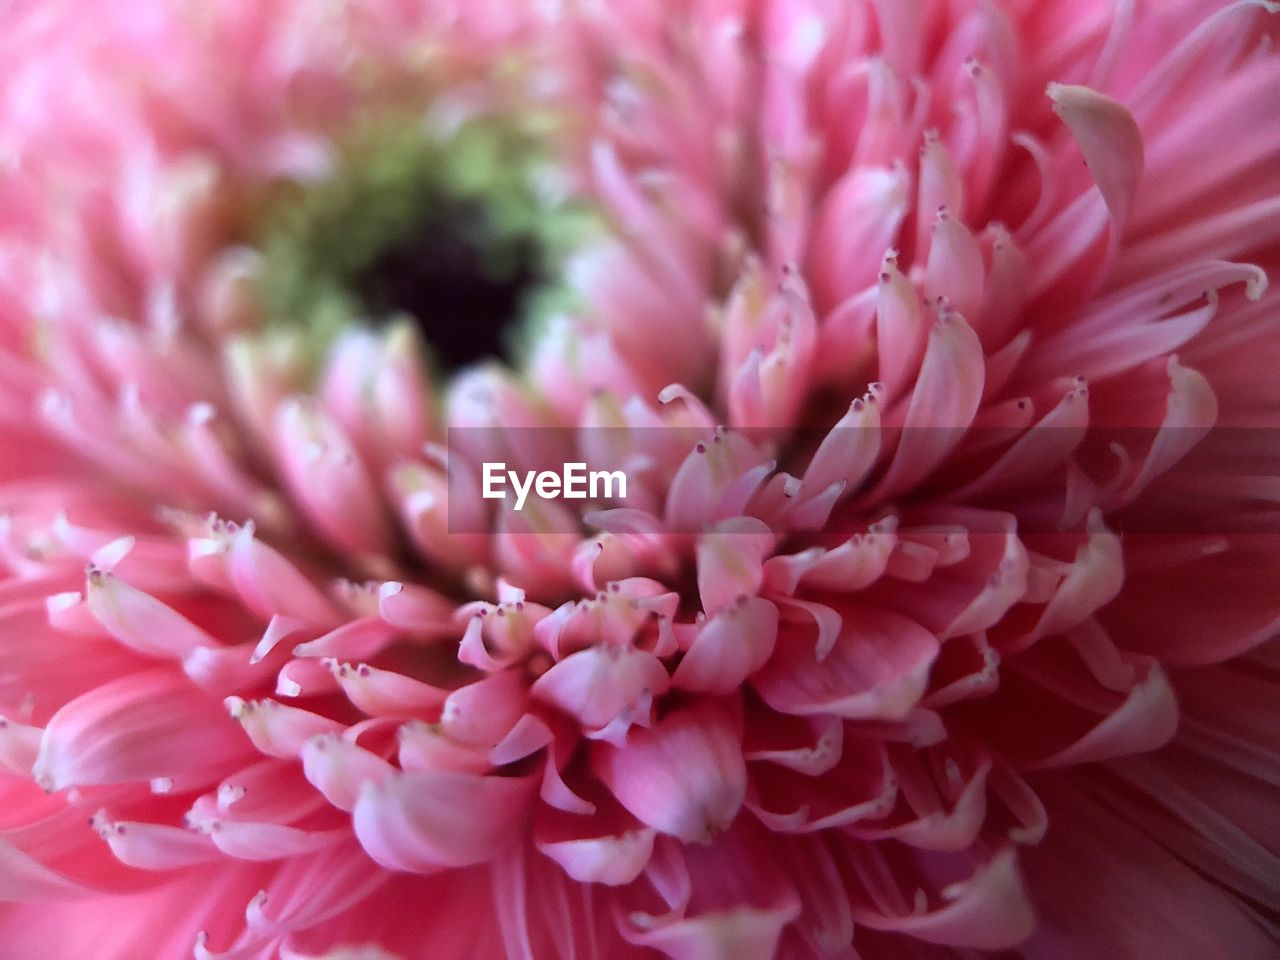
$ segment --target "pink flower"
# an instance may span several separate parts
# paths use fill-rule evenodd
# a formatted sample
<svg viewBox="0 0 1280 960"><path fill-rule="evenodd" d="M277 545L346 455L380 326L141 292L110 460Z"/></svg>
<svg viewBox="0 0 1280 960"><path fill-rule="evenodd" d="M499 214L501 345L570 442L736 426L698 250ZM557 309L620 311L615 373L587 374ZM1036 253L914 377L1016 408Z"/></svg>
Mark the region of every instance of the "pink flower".
<svg viewBox="0 0 1280 960"><path fill-rule="evenodd" d="M11 3L0 36L0 569L0 954L24 958L727 958L1113 957L1260 958L1275 951L1280 844L1275 787L1279 538L1275 526L1280 347L1266 275L1280 265L1280 31L1274 2L732 2L321 4L288 0L84 5ZM614 503L540 499L523 510L481 496L484 463L524 469L575 460L628 474L633 487ZM497 361L498 334L519 326L524 347Z"/></svg>

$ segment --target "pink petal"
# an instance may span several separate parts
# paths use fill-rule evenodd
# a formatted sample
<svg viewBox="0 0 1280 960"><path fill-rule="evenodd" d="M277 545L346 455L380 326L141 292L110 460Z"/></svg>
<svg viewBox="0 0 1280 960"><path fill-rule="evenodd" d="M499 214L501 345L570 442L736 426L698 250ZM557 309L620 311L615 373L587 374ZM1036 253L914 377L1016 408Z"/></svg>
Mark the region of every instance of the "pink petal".
<svg viewBox="0 0 1280 960"><path fill-rule="evenodd" d="M1058 114L1070 129L1099 188L1118 232L1123 234L1142 173L1144 158L1143 142L1137 123L1125 107L1113 99L1086 87L1052 83L1047 91Z"/></svg>
<svg viewBox="0 0 1280 960"><path fill-rule="evenodd" d="M932 237L925 269L924 282L926 297L935 301L939 298L945 298L952 308L968 318L976 315L983 302L985 268L980 247L966 226L944 210L940 210L932 232Z"/></svg>
<svg viewBox="0 0 1280 960"><path fill-rule="evenodd" d="M955 315L942 315L931 330L923 363L905 414L902 437L889 470L873 492L873 497L887 497L912 486L928 476L959 442L964 428L971 423L982 395L984 370L981 345L976 335L963 319Z"/></svg>
<svg viewBox="0 0 1280 960"><path fill-rule="evenodd" d="M923 693L931 666L938 652L938 640L917 623L897 613L873 607L863 607L845 616L842 630L829 656L819 661L810 645L795 639L781 640L770 663L752 678L752 685L769 705L780 712L804 715L827 713L853 718L902 718L916 705Z"/></svg>
<svg viewBox="0 0 1280 960"><path fill-rule="evenodd" d="M705 839L726 828L736 816L745 798L746 774L738 730L724 707L710 701L668 715L649 729L632 729L624 747L595 743L591 753L592 768L622 805L643 823L687 842Z"/></svg>
<svg viewBox="0 0 1280 960"><path fill-rule="evenodd" d="M746 678L764 665L772 654L778 631L778 610L774 604L762 598L742 596L737 603L723 609L703 625L676 670L670 683L677 688L722 695L730 693L737 689Z"/></svg>
<svg viewBox="0 0 1280 960"><path fill-rule="evenodd" d="M537 785L530 777L498 777L444 770L406 772L381 783L368 783L362 790L351 817L356 837L373 860L389 869L423 873L487 862L520 833L526 807Z"/></svg>
<svg viewBox="0 0 1280 960"><path fill-rule="evenodd" d="M224 700L226 710L240 723L255 747L268 756L288 759L298 757L305 742L315 735L343 730L343 724L306 710L286 705L274 700L247 701L239 697L232 696Z"/></svg>
<svg viewBox="0 0 1280 960"><path fill-rule="evenodd" d="M648 723L648 717L631 717L643 696L656 697L666 692L670 682L666 669L657 657L633 647L601 644L571 655L558 663L536 681L530 689L533 697L556 706L573 716L590 729L600 729L624 714L634 721Z"/></svg>
<svg viewBox="0 0 1280 960"><path fill-rule="evenodd" d="M1040 768L1075 766L1097 760L1151 751L1165 744L1173 737L1178 725L1178 708L1173 691L1163 671L1155 661L1139 661L1139 674L1122 705L1071 745L1035 764Z"/></svg>
<svg viewBox="0 0 1280 960"><path fill-rule="evenodd" d="M111 635L130 648L150 656L182 658L200 646L218 647L219 642L175 610L148 594L136 589L109 573L90 568L86 593L87 603L96 618Z"/></svg>
<svg viewBox="0 0 1280 960"><path fill-rule="evenodd" d="M748 806L764 825L777 834L815 833L882 819L890 813L898 794L898 783L882 744L862 738L845 738L838 761L828 773L817 778L795 769L754 766Z"/></svg>
<svg viewBox="0 0 1280 960"><path fill-rule="evenodd" d="M113 680L71 701L56 712L47 724L32 774L48 790L59 790L69 786L144 781L187 772L192 754L202 757L202 770L216 778L224 766L244 756L244 746L233 727L229 728L216 700L192 688L184 676L167 670L155 670Z"/></svg>
<svg viewBox="0 0 1280 960"><path fill-rule="evenodd" d="M354 706L369 716L411 716L430 711L443 705L451 691L443 689L394 671L380 669L364 664L331 663L330 667L338 685Z"/></svg>
<svg viewBox="0 0 1280 960"><path fill-rule="evenodd" d="M875 394L869 391L865 396L852 402L849 409L824 438L806 468L797 496L804 498L815 496L835 483L842 483L844 490L851 492L857 489L873 466L880 451L880 427L879 405Z"/></svg>
<svg viewBox="0 0 1280 960"><path fill-rule="evenodd" d="M1034 917L1018 870L1016 853L1010 847L1000 851L970 878L943 891L946 904L934 910L912 915L892 916L856 907L854 914L856 922L875 929L902 932L924 941L953 947L995 950L1012 948L1029 937L1034 925Z"/></svg>
<svg viewBox="0 0 1280 960"><path fill-rule="evenodd" d="M753 518L743 517L718 524L715 529L701 537L698 547L698 588L704 611L710 616L738 601L738 597L756 595L763 581L763 561L774 548L775 537L765 524Z"/></svg>
<svg viewBox="0 0 1280 960"><path fill-rule="evenodd" d="M634 880L646 867L653 853L655 833L652 829L642 827L624 813L616 810L616 803L614 812L587 817L545 810L538 818L534 833L535 844L540 851L560 865L569 876L581 883L599 883L609 886L623 886Z"/></svg>
<svg viewBox="0 0 1280 960"><path fill-rule="evenodd" d="M234 535L228 561L229 572L236 589L251 609L265 619L280 615L318 626L329 627L337 621L333 605L297 568L278 552L255 538L252 525L246 525Z"/></svg>
<svg viewBox="0 0 1280 960"><path fill-rule="evenodd" d="M93 817L93 825L110 847L113 853L121 862L137 869L167 871L217 859L220 853L206 837L192 830L160 824L112 820L103 810Z"/></svg>
<svg viewBox="0 0 1280 960"><path fill-rule="evenodd" d="M389 762L336 734L322 734L305 741L301 751L302 768L307 780L319 790L329 802L339 809L349 812L353 810L363 785L367 782L380 783L391 777L395 770Z"/></svg>

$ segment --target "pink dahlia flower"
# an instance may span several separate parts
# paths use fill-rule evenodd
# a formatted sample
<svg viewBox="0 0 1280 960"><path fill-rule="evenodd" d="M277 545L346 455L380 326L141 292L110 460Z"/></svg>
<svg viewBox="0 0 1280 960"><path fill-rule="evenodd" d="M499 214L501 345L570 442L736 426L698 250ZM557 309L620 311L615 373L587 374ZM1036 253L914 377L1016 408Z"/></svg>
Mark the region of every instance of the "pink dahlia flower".
<svg viewBox="0 0 1280 960"><path fill-rule="evenodd" d="M17 960L199 958L850 960L1000 956L1258 960L1280 954L1278 468L1280 334L1266 278L1280 263L1280 20L1275 2L1030 0L585 2L225 0L107 4L17 0L0 17L0 869L0 956ZM577 461L627 475L627 496L502 502L481 495L485 463L518 468Z"/></svg>

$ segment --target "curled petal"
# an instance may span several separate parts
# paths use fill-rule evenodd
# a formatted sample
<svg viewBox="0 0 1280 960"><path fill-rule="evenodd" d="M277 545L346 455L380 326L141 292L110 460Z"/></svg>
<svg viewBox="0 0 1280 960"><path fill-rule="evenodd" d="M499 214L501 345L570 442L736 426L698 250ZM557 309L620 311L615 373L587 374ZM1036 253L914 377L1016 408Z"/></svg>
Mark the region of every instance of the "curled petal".
<svg viewBox="0 0 1280 960"><path fill-rule="evenodd" d="M297 857L329 847L348 837L347 830L311 831L280 824L215 819L199 822L200 829L209 837L215 847L226 855L240 860L257 861L282 860Z"/></svg>
<svg viewBox="0 0 1280 960"><path fill-rule="evenodd" d="M763 562L776 543L773 534L765 524L753 518L741 517L718 525L714 531L703 536L698 544L698 587L704 610L708 615L713 615L737 601L739 597L756 595L764 579Z"/></svg>
<svg viewBox="0 0 1280 960"><path fill-rule="evenodd" d="M903 168L881 169L859 166L854 168L827 193L812 236L809 255L818 299L825 305L840 303L874 281L878 258L893 242L909 208L910 177Z"/></svg>
<svg viewBox="0 0 1280 960"><path fill-rule="evenodd" d="M330 668L338 685L356 707L370 716L406 716L419 714L441 707L451 692L394 671L376 668L363 663L355 664L330 662Z"/></svg>
<svg viewBox="0 0 1280 960"><path fill-rule="evenodd" d="M277 416L277 428L283 469L297 500L323 534L337 546L360 555L381 553L391 542L390 527L375 486L363 462L338 424L311 404L296 400L285 403Z"/></svg>
<svg viewBox="0 0 1280 960"><path fill-rule="evenodd" d="M555 665L534 683L531 692L535 698L554 705L572 715L589 729L600 730L624 714L632 722L647 723L649 718L632 716L641 702L665 693L670 684L666 669L656 656L629 646L600 644L569 656Z"/></svg>
<svg viewBox="0 0 1280 960"><path fill-rule="evenodd" d="M699 960L710 957L733 957L742 960L769 960L777 955L779 942L785 928L801 914L800 897L764 844L749 830L737 828L706 847L685 847L677 851L661 843L645 875L672 909L660 916L633 909L619 929L629 942L659 950L675 960Z"/></svg>
<svg viewBox="0 0 1280 960"><path fill-rule="evenodd" d="M592 768L623 806L646 825L687 842L706 840L726 828L736 816L745 798L746 772L739 732L724 706L708 702L670 714L649 729L632 730L624 747L595 743L591 754Z"/></svg>
<svg viewBox="0 0 1280 960"><path fill-rule="evenodd" d="M1122 704L1071 745L1035 764L1037 768L1074 766L1098 760L1152 751L1164 745L1173 737L1178 725L1178 708L1172 687L1158 662L1140 657L1136 662L1140 672Z"/></svg>
<svg viewBox="0 0 1280 960"><path fill-rule="evenodd" d="M398 636L400 631L386 622L380 617L365 617L346 623L315 639L297 645L293 652L298 657L331 657L347 659L362 659L371 658L384 649Z"/></svg>
<svg viewBox="0 0 1280 960"><path fill-rule="evenodd" d="M630 883L643 871L652 857L656 833L653 829L641 826L621 811L587 817L548 810L540 814L534 832L535 843L540 851L560 865L570 877L582 883L600 883L610 886L620 886Z"/></svg>
<svg viewBox="0 0 1280 960"><path fill-rule="evenodd" d="M418 634L448 629L452 621L453 605L446 597L426 587L394 581L388 581L381 584L378 590L378 614L388 623L406 632Z"/></svg>
<svg viewBox="0 0 1280 960"><path fill-rule="evenodd" d="M1070 129L1098 185L1118 232L1123 232L1142 173L1144 158L1143 142L1137 123L1124 106L1107 96L1083 86L1055 84L1049 86L1048 93L1058 114Z"/></svg>
<svg viewBox="0 0 1280 960"><path fill-rule="evenodd" d="M343 726L335 721L303 709L286 705L274 700L247 701L239 697L231 696L224 701L226 709L242 726L256 748L268 757L293 758L299 756L305 742L315 735L343 730Z"/></svg>
<svg viewBox="0 0 1280 960"><path fill-rule="evenodd" d="M1014 947L1029 936L1034 925L1034 915L1026 895L1018 868L1016 854L1012 848L1005 848L968 879L943 890L943 905L933 910L900 916L892 916L872 910L855 908L855 921L874 929L902 932L926 942L956 947L996 950Z"/></svg>
<svg viewBox="0 0 1280 960"><path fill-rule="evenodd" d="M944 296L952 307L965 316L975 316L983 301L985 269L980 248L976 240L964 224L941 211L934 226L924 277L926 294L932 301Z"/></svg>
<svg viewBox="0 0 1280 960"><path fill-rule="evenodd" d="M731 693L750 675L763 666L772 654L777 635L779 617L777 607L764 598L743 596L734 604L723 609L702 626L671 680L676 688L701 691L719 695Z"/></svg>
<svg viewBox="0 0 1280 960"><path fill-rule="evenodd" d="M811 777L817 777L832 769L842 758L844 737L844 720L827 715L802 718L762 711L748 712L744 744L744 757L749 762L766 761Z"/></svg>
<svg viewBox="0 0 1280 960"><path fill-rule="evenodd" d="M43 901L72 898L86 895L88 889L46 866L37 859L19 849L8 841L0 837L0 894L6 902Z"/></svg>
<svg viewBox="0 0 1280 960"><path fill-rule="evenodd" d="M231 582L249 607L265 619L280 615L318 626L332 627L338 620L333 606L305 575L277 551L255 538L253 525L247 524L233 535L227 559Z"/></svg>
<svg viewBox="0 0 1280 960"><path fill-rule="evenodd" d="M801 586L850 592L861 590L869 586L886 573L897 539L892 522L881 521L872 525L865 534L856 534L842 544L827 551L802 573L799 580Z"/></svg>
<svg viewBox="0 0 1280 960"><path fill-rule="evenodd" d="M581 883L599 883L610 886L625 885L636 878L651 858L655 832L650 829L637 829L617 835L558 840L538 840L538 849L560 865L569 876Z"/></svg>
<svg viewBox="0 0 1280 960"><path fill-rule="evenodd" d="M873 466L880 451L880 425L879 406L875 393L868 392L864 397L854 400L846 413L835 425L823 440L807 466L797 495L802 498L814 497L835 483L842 483L845 491L855 491Z"/></svg>
<svg viewBox="0 0 1280 960"><path fill-rule="evenodd" d="M43 732L42 728L21 723L0 717L0 768L22 777L30 776L37 757Z"/></svg>
<svg viewBox="0 0 1280 960"><path fill-rule="evenodd" d="M898 795L898 780L888 762L883 745L861 738L846 738L837 764L823 776L816 778L793 769L753 769L752 791L748 801L749 808L771 830L780 834L812 833L881 819L889 814Z"/></svg>
<svg viewBox="0 0 1280 960"><path fill-rule="evenodd" d="M900 443L889 470L873 492L878 497L890 496L917 483L932 472L962 439L963 431L972 422L983 392L984 369L981 344L970 326L957 315L943 314L932 329L921 368L905 414Z"/></svg>
<svg viewBox="0 0 1280 960"><path fill-rule="evenodd" d="M380 783L392 776L395 770L387 761L336 734L322 734L308 740L302 747L301 756L304 775L335 807L348 812L353 810L363 785L367 782Z"/></svg>

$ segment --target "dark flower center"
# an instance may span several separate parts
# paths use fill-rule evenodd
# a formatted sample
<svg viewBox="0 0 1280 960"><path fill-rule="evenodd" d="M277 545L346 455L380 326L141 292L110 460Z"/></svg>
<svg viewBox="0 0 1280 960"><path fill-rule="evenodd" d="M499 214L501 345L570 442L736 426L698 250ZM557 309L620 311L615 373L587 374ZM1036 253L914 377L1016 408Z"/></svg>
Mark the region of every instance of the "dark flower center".
<svg viewBox="0 0 1280 960"><path fill-rule="evenodd" d="M367 312L377 318L404 313L414 318L442 365L454 369L502 353L510 326L525 313L529 298L547 280L537 239L533 236L497 237L481 201L455 200L443 203L413 229L377 253L368 265L350 280L350 286Z"/></svg>
<svg viewBox="0 0 1280 960"><path fill-rule="evenodd" d="M440 139L427 134L419 123L400 118L357 133L342 145L332 175L316 182L284 184L254 212L249 234L265 259L260 291L267 322L306 327L322 345L337 330L355 321L377 324L406 313L415 320L440 365L449 370L507 352L524 321L550 303L560 260L577 241L585 216L541 199L534 187L537 154L525 133L495 122L475 122Z"/></svg>

